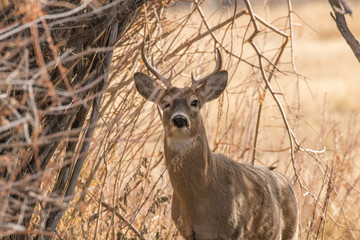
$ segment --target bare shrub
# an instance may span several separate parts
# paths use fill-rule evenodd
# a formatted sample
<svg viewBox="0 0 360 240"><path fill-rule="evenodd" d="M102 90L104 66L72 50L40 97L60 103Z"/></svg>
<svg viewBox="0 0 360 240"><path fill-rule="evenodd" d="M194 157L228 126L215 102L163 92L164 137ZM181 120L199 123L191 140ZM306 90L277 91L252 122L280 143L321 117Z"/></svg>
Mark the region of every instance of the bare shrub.
<svg viewBox="0 0 360 240"><path fill-rule="evenodd" d="M230 8L220 9L205 5L207 1L149 1L142 7L140 1L40 2L8 3L3 6L0 21L1 56L0 103L0 237L42 236L66 238L133 239L173 239L179 236L170 216L171 188L164 165L162 127L158 111L154 105L145 102L134 89L132 76L136 71L146 71L140 59L139 47L145 42L157 68L167 75L173 68L175 84L190 84L190 72L194 72L196 77L207 73L212 67L215 47L219 47L224 59L224 67L229 71L229 86L221 98L205 107L203 114L211 148L243 163L272 166L292 180L297 189L300 212L300 239L359 239L359 216L360 180L357 159L359 155L360 131L356 114L348 122L348 129L340 128L324 108L318 115L322 122L315 131L302 116L302 105L299 84L307 81L296 69L292 26L299 20L289 1L281 14L271 18L269 6L253 8L247 0L235 4ZM265 14L260 18L259 9L266 9Z"/></svg>

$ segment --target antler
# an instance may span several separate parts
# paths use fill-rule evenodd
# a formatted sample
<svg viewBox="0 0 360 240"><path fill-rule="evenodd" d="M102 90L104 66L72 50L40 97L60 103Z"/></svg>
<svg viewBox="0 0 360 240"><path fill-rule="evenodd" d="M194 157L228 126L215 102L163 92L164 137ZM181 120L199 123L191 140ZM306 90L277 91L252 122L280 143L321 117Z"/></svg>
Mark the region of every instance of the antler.
<svg viewBox="0 0 360 240"><path fill-rule="evenodd" d="M142 47L141 54L143 61L145 65L148 69L151 72L162 82L163 82L166 87L169 88L171 87L172 69L170 75L168 78L166 78L159 73L154 66L151 65L148 61L145 55L145 47L143 43ZM153 61L153 57L152 60L152 64L154 65Z"/></svg>
<svg viewBox="0 0 360 240"><path fill-rule="evenodd" d="M216 65L214 71L210 74L198 80L195 80L195 79L192 72L191 75L192 81L191 88L195 89L199 86L206 82L213 74L220 71L222 66L222 60L221 55L219 49L216 49Z"/></svg>

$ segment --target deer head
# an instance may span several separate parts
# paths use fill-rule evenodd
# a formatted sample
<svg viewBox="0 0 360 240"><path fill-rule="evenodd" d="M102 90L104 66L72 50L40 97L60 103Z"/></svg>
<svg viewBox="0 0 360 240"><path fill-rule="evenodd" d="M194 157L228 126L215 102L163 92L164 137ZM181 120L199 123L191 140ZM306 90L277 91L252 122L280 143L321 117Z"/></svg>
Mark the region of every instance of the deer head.
<svg viewBox="0 0 360 240"><path fill-rule="evenodd" d="M222 60L219 50L217 50L216 66L213 72L197 81L191 73L192 83L190 87L177 88L171 86L171 75L167 78L158 73L154 66L149 64L145 56L144 47L141 52L143 60L148 69L165 85L163 86L148 75L141 73L135 73L134 77L136 88L143 97L158 104L163 112L163 123L165 131L165 138L164 147L167 166L181 154L181 160L168 169L170 180L174 190L172 202L172 217L180 233L187 239L240 239L244 240L257 239L296 239L298 213L295 193L289 181L282 175L273 171L269 168L252 166L239 163L220 154L212 153L208 144L205 131L200 112L205 103L217 98L225 89L228 77L226 71L221 71ZM199 139L196 144L194 140Z"/></svg>
<svg viewBox="0 0 360 240"><path fill-rule="evenodd" d="M178 139L191 138L197 136L203 128L200 110L206 102L208 102L219 97L226 87L228 76L227 71L221 70L222 61L220 52L217 48L216 67L212 73L198 80L195 79L192 73L191 74L192 82L191 87L184 87L182 88L172 87L171 82L172 72L168 78L166 78L159 73L154 66L150 65L146 57L144 48L142 48L141 55L145 65L164 85L164 87L162 86L151 77L143 73L138 72L134 74L135 85L140 94L146 99L154 102L159 105L163 112L163 123L165 130L166 138L174 138Z"/></svg>

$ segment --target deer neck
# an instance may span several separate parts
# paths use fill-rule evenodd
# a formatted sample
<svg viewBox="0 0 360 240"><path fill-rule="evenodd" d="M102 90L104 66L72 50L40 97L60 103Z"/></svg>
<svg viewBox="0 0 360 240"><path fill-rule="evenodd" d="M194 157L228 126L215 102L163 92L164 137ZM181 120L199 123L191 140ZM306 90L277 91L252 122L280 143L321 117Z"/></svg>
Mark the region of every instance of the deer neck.
<svg viewBox="0 0 360 240"><path fill-rule="evenodd" d="M167 165L171 183L175 191L186 191L191 189L195 191L199 191L201 187L207 184L213 170L213 160L211 150L210 150L204 126L201 124L200 130L199 134L191 138L184 139L170 138L165 132L165 139L164 144L166 164Z"/></svg>

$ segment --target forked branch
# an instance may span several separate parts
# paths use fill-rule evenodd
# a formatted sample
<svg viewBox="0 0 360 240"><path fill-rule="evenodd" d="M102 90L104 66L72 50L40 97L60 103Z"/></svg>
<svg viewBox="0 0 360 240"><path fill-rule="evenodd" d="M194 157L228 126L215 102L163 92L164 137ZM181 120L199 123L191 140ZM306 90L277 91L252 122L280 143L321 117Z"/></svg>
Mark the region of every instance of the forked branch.
<svg viewBox="0 0 360 240"><path fill-rule="evenodd" d="M354 36L347 25L345 14L352 14L352 11L348 5L345 0L328 0L333 10L334 14L332 12L331 15L332 17L336 23L337 27L339 31L350 47L354 54L360 63L360 44L359 42Z"/></svg>
<svg viewBox="0 0 360 240"><path fill-rule="evenodd" d="M265 80L266 87L270 92L277 105L279 109L287 131L289 136L291 155L291 159L296 176L298 176L297 168L295 162L295 145L299 150L307 152L315 155L319 153L323 153L325 150L325 148L321 150L316 150L304 148L301 146L294 133L290 126L284 110L281 104L279 99L276 94L277 94L272 88L270 84L269 78L274 74L272 70L270 77L268 78L265 72L263 64L263 58L266 59L262 54L253 40L260 31L258 25L257 21L261 22L264 26L273 30L273 28L276 29L275 27L270 27L271 25L267 23L263 20L260 21L253 12L251 6L250 2L248 0L244 0L246 6L247 6L251 20L255 30L247 41L248 41L255 51L258 56L260 69L264 82ZM283 51L288 41L288 35L281 31L273 31L286 38L285 43L282 47L282 51L280 51L280 57ZM253 163L255 159L256 147L256 137L255 139L255 144L254 148L255 148L253 156ZM257 135L259 123L257 123L256 134ZM279 57L276 62L276 64L278 63ZM261 113L261 108L259 110Z"/></svg>

